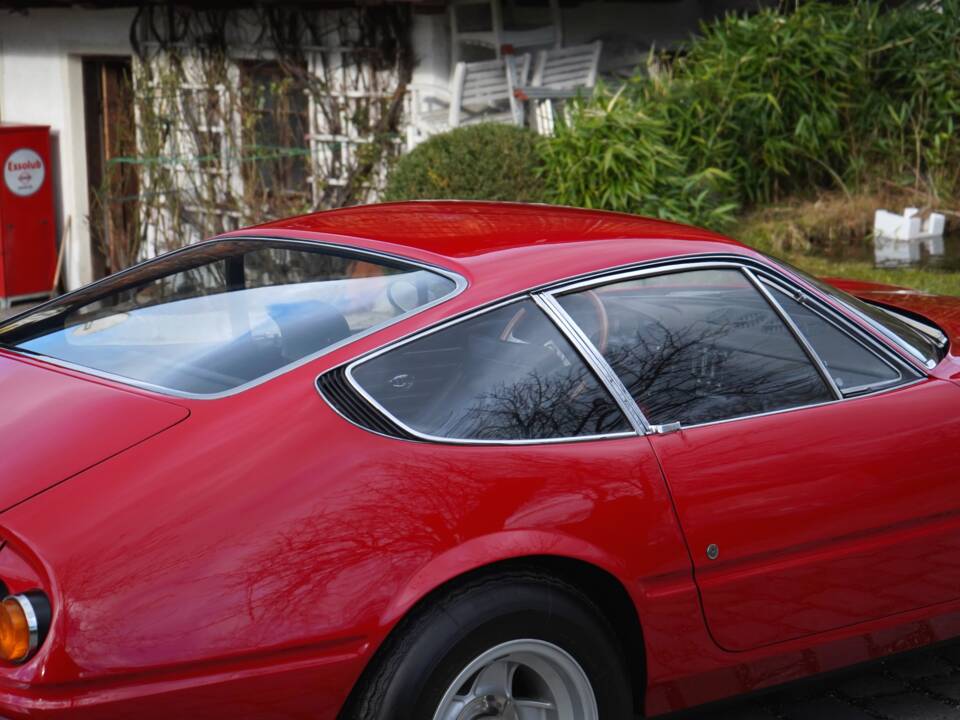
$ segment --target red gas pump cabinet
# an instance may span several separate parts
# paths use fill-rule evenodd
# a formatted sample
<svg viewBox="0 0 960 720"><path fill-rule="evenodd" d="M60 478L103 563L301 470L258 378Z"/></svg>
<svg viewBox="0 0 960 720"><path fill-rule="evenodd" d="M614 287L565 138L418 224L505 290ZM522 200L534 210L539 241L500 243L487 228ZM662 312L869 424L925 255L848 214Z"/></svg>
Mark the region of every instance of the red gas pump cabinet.
<svg viewBox="0 0 960 720"><path fill-rule="evenodd" d="M0 123L0 161L3 165L0 180L0 309L16 301L50 296L57 259L54 210L50 157L50 127Z"/></svg>

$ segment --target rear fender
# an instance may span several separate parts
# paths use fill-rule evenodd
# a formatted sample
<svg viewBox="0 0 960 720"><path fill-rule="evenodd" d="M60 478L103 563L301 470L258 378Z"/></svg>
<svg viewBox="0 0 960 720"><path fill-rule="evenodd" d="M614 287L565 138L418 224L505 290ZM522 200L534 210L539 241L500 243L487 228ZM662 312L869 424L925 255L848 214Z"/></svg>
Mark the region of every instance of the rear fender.
<svg viewBox="0 0 960 720"><path fill-rule="evenodd" d="M578 560L595 566L618 578L622 578L622 564L607 552L584 540L560 533L538 530L507 530L471 539L435 557L426 565L416 572L396 595L381 618L382 626L389 627L414 607L417 603L436 589L462 575L500 562L535 556L550 556Z"/></svg>

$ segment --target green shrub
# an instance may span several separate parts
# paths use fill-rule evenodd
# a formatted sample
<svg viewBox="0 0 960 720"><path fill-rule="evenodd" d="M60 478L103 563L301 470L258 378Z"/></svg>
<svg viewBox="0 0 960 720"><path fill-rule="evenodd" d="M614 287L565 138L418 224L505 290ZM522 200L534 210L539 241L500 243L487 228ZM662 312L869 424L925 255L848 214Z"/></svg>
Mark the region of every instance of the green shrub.
<svg viewBox="0 0 960 720"><path fill-rule="evenodd" d="M845 4L801 2L790 13L767 8L751 15L729 15L708 25L666 72L652 77L642 72L615 93L600 88L592 99L572 101L554 136L539 140L529 132L508 126L480 125L434 137L397 163L386 194L388 199L449 198L539 201L638 213L721 229L730 225L737 209L830 189L870 191L871 187L897 185L930 194L939 205L960 191L960 0L941 0L937 3L910 2L888 11L877 0L860 0Z"/></svg>
<svg viewBox="0 0 960 720"><path fill-rule="evenodd" d="M960 193L960 44L960 0L942 0L925 6L905 5L882 15L877 24L877 39L870 56L872 89L863 101L857 131L868 140L868 154L863 164L885 169L891 181L927 191L934 196L950 197Z"/></svg>
<svg viewBox="0 0 960 720"><path fill-rule="evenodd" d="M539 138L531 131L507 125L485 123L461 128L432 137L401 158L391 172L385 194L385 200L442 199L501 200L534 202L544 200L544 195L537 171L540 161L537 147Z"/></svg>
<svg viewBox="0 0 960 720"><path fill-rule="evenodd" d="M552 201L563 204L635 213L718 228L725 226L732 220L735 204L729 202L729 176L715 168L696 168L683 147L674 142L673 132L654 104L639 100L622 91L612 96L601 89L591 101L573 105L568 122L558 124L555 135L543 143L544 166L542 174Z"/></svg>
<svg viewBox="0 0 960 720"><path fill-rule="evenodd" d="M866 4L832 5L810 2L787 14L769 8L748 17L731 15L703 28L703 33L675 67L669 102L663 108L670 125L677 129L677 142L691 146L690 152L705 165L718 167L733 175L741 200L748 203L766 202L812 187L841 183L852 151L851 116L856 110L855 103L867 85L865 61L871 38L869 28L877 10Z"/></svg>
<svg viewBox="0 0 960 720"><path fill-rule="evenodd" d="M544 141L542 174L553 199L568 204L645 213L720 228L729 223L734 205L752 206L827 189L853 190L892 183L931 194L937 200L960 193L960 0L907 4L885 11L880 3L863 0L847 4L803 3L790 12L767 9L749 16L729 15L706 26L680 59L656 78L639 73L613 99L601 90L593 100L573 104L565 127Z"/></svg>

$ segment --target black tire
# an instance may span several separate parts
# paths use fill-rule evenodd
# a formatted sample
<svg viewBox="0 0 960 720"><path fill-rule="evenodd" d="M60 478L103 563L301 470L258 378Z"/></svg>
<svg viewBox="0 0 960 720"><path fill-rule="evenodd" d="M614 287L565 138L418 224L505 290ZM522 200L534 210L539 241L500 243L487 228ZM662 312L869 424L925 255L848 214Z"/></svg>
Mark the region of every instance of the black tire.
<svg viewBox="0 0 960 720"><path fill-rule="evenodd" d="M446 689L469 663L485 651L509 640L526 639L544 640L563 649L576 660L586 674L596 698L600 720L630 720L634 718L632 692L621 647L612 628L589 597L566 583L537 571L513 571L477 578L428 601L427 605L402 622L383 646L353 693L341 720L432 720Z"/></svg>

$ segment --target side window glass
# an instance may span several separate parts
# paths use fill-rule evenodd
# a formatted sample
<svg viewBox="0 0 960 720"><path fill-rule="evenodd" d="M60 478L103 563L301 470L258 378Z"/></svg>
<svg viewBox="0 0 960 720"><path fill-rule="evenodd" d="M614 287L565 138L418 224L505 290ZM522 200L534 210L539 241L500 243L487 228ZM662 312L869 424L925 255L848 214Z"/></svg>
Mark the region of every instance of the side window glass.
<svg viewBox="0 0 960 720"><path fill-rule="evenodd" d="M884 361L874 353L831 323L810 307L802 303L778 287L770 285L769 289L774 298L795 323L824 364L840 391L846 395L850 395L897 383L903 378L901 372Z"/></svg>
<svg viewBox="0 0 960 720"><path fill-rule="evenodd" d="M396 421L415 432L435 437L471 440L532 440L569 438L632 431L628 423L613 400L562 334L532 301L524 300L499 308L416 339L352 368L353 381Z"/></svg>
<svg viewBox="0 0 960 720"><path fill-rule="evenodd" d="M709 270L705 269L634 279L561 296L558 301L586 333L615 370L651 424L677 423L692 425L834 400L835 396L781 318L745 276L737 270Z"/></svg>

